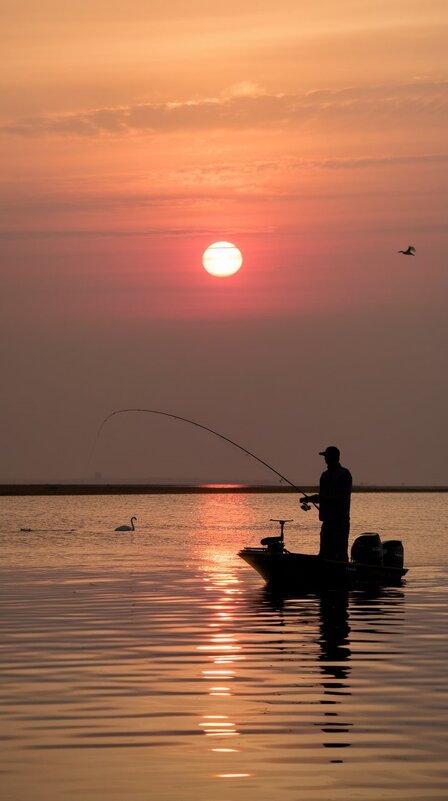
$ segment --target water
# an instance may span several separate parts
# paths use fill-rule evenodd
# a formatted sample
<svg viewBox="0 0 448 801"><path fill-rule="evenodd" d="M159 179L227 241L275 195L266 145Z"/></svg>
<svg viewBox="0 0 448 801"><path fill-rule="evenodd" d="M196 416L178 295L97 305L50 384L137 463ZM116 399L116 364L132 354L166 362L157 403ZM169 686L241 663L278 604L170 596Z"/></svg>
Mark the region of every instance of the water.
<svg viewBox="0 0 448 801"><path fill-rule="evenodd" d="M446 723L448 495L354 495L352 533L378 530L384 538L402 538L409 575L404 586L369 595L359 592L281 600L269 597L256 574L235 555L240 546L254 544L273 529L269 517L296 517L286 532L289 549L315 552L318 528L314 513L299 512L293 495L233 495L2 498L0 517L2 619L0 625L2 656L0 777L3 801L272 801L347 799L424 801L447 798ZM136 533L116 533L112 530L134 515L138 516Z"/></svg>

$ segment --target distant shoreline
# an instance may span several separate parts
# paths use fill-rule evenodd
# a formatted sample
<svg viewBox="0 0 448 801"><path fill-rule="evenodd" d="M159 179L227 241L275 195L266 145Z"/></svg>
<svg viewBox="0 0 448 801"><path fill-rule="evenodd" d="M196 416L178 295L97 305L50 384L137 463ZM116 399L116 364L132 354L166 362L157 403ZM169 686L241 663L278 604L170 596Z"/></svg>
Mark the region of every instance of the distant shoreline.
<svg viewBox="0 0 448 801"><path fill-rule="evenodd" d="M0 496L51 496L74 495L133 495L184 494L277 493L294 493L298 491L292 487L275 485L214 484L202 485L134 484L0 484ZM363 485L353 487L353 492L358 493L448 493L448 486L403 486ZM304 486L303 490L307 493L313 493L317 491L317 486Z"/></svg>

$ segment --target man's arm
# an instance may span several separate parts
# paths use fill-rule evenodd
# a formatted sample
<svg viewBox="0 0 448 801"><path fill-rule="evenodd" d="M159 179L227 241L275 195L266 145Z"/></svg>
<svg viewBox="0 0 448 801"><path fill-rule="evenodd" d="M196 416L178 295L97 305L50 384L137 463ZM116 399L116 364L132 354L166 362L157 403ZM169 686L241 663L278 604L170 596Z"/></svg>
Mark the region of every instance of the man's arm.
<svg viewBox="0 0 448 801"><path fill-rule="evenodd" d="M305 497L300 498L300 503L319 503L320 499L320 495L319 494L315 494L313 495L309 495Z"/></svg>

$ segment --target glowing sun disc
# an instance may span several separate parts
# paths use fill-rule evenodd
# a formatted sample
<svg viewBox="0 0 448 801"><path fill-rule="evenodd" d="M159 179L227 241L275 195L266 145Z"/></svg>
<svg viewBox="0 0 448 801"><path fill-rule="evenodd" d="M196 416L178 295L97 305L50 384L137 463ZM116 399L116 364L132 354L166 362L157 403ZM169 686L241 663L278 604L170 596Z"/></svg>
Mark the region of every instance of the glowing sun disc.
<svg viewBox="0 0 448 801"><path fill-rule="evenodd" d="M243 260L241 252L236 246L229 242L222 241L211 244L204 252L202 260L203 266L208 273L217 277L226 277L235 274L241 267Z"/></svg>

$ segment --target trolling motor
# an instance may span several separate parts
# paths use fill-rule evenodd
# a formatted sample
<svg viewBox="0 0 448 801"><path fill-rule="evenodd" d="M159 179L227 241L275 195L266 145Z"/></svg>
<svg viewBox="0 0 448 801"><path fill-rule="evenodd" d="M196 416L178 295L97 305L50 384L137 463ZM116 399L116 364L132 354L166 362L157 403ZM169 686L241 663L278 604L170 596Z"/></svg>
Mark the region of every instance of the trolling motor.
<svg viewBox="0 0 448 801"><path fill-rule="evenodd" d="M278 522L280 525L280 536L266 537L261 540L261 545L267 546L268 553L283 553L285 549L284 546L284 529L285 523L294 521L291 519L287 520L271 519L271 522Z"/></svg>

